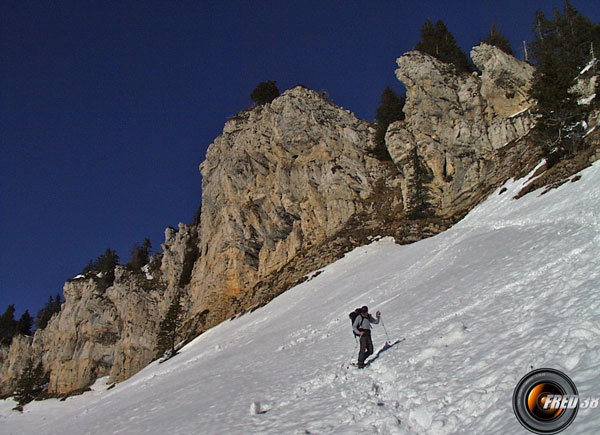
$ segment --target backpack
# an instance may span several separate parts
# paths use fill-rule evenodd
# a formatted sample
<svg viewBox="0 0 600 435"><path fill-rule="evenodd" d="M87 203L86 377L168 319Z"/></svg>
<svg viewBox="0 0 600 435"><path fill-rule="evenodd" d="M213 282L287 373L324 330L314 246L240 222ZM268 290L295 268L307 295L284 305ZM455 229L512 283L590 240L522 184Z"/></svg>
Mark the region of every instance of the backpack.
<svg viewBox="0 0 600 435"><path fill-rule="evenodd" d="M357 316L360 315L361 311L361 308L356 308L353 312L349 313L349 319L350 317L352 327ZM360 336L354 332L354 330L353 329L353 334L356 336Z"/></svg>

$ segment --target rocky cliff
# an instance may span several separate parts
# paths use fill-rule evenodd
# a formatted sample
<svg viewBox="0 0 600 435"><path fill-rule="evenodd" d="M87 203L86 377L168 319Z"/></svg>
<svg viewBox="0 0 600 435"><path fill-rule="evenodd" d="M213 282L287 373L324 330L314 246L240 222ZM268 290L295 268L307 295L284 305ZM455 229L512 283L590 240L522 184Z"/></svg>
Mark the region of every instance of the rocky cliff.
<svg viewBox="0 0 600 435"><path fill-rule="evenodd" d="M399 243L408 243L444 230L458 220L502 181L531 167L538 157L526 138L533 124L527 92L533 71L531 67L490 46L480 45L470 54L481 73L457 75L452 67L420 52L410 52L398 59L397 76L407 87L406 120L390 125L385 140L392 160L380 161L374 154L374 126L300 85L284 93L272 102L241 113L226 123L222 134L211 144L200 168L203 178L202 214L199 225L166 229L162 255L154 256L147 274L117 267L114 285L104 290L92 276L67 281L64 290L66 302L45 330L37 332L33 338L20 337L8 348L0 349L0 392L11 392L28 358L43 362L50 375L50 392L64 392L86 386L98 376L109 375L114 382L125 379L154 359L158 325L176 293L182 296L185 322L181 336L191 337L222 321L263 304L318 269L378 235L393 235Z"/></svg>
<svg viewBox="0 0 600 435"><path fill-rule="evenodd" d="M490 45L482 44L471 51L471 58L482 74L456 74L452 66L441 62L433 57L416 51L410 52L398 59L397 77L407 87L406 120L391 125L385 137L389 151L401 174L401 182L406 213L451 215L466 211L488 194L492 187L503 181L518 168L527 169L527 162L531 162L533 149L524 140L534 123L528 110L533 104L527 96L534 68Z"/></svg>
<svg viewBox="0 0 600 435"><path fill-rule="evenodd" d="M200 229L200 259L194 270L191 285L191 314L206 313L202 326L197 323L194 328L210 326L264 301L263 297L250 291L265 278L279 272L301 254L318 247L341 230L352 216L369 210L369 199L381 185L393 192L397 187L393 166L379 161L372 155L374 130L371 124L336 106L313 91L299 86L285 93L273 102L242 113L226 123L222 134L210 145L205 160L200 166L203 178L203 205ZM396 194L395 202L401 201Z"/></svg>
<svg viewBox="0 0 600 435"><path fill-rule="evenodd" d="M2 395L13 391L19 376L29 360L41 362L50 376L49 393L64 393L86 387L98 377L108 376L115 382L125 379L138 371L155 358L158 324L163 317L178 287L171 285L171 280L179 280L183 271L187 240L195 240L194 228L181 224L178 231L170 228L166 230L166 241L163 247L164 254L153 256L147 272L133 271L123 266L116 267L114 284L107 289L95 275L79 276L66 282L63 290L65 299L60 312L51 319L46 329L37 331L33 337L16 337L9 348L0 349L0 386Z"/></svg>

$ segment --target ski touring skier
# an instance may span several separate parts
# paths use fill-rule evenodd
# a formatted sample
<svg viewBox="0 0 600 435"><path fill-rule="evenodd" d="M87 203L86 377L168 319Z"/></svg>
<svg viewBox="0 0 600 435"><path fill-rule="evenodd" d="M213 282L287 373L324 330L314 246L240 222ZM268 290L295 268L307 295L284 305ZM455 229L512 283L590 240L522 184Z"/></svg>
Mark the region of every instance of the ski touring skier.
<svg viewBox="0 0 600 435"><path fill-rule="evenodd" d="M358 357L358 368L361 369L365 367L365 361L369 356L373 354L373 344L371 336L371 324L379 324L381 315L380 311L376 311L376 318L374 318L369 314L367 306L363 306L360 310L360 313L354 318L353 325L353 330L356 336L360 336L360 349Z"/></svg>

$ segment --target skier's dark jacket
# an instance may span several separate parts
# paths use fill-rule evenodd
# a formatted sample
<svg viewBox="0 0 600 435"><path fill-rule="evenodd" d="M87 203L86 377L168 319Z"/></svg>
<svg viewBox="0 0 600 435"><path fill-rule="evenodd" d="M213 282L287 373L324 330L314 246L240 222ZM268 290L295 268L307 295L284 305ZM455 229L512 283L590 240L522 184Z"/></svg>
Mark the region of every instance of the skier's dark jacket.
<svg viewBox="0 0 600 435"><path fill-rule="evenodd" d="M356 315L353 325L353 329L356 335L360 335L360 331L365 330L371 330L371 324L379 324L379 318L374 318L370 314L366 317L362 316L362 314Z"/></svg>

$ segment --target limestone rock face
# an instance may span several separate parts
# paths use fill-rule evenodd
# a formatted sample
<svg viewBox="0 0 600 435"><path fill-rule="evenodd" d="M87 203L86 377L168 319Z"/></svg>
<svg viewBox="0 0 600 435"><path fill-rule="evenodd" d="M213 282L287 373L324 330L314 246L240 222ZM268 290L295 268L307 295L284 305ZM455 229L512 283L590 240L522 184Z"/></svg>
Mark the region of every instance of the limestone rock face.
<svg viewBox="0 0 600 435"><path fill-rule="evenodd" d="M496 118L507 118L531 106L532 102L529 98L527 93L530 87L534 71L534 67L525 62L520 61L497 48L484 43L473 48L471 52L471 57L476 66L483 72L480 78L481 87L480 93L487 106L485 110L490 120Z"/></svg>
<svg viewBox="0 0 600 435"><path fill-rule="evenodd" d="M533 68L494 48L483 44L473 50L472 57L482 74L458 75L452 67L419 52L410 52L398 59L397 77L407 86L406 120L389 126L385 141L393 161L381 161L374 157L374 126L303 87L292 88L270 103L242 112L225 124L222 134L212 142L200 167L203 178L201 223L166 229L162 255L154 256L145 272L116 267L114 285L104 289L93 275L68 281L64 286L65 303L45 329L29 337L17 337L9 348L0 348L0 394L11 393L29 358L41 362L50 374L50 391L60 393L84 387L100 376L109 375L114 382L128 378L154 359L159 325L176 293L181 296L185 324L181 335L193 336L218 323L267 302L315 270L325 266L356 246L367 243L376 235L393 235L399 243L408 243L443 231L485 197L491 187L515 174L514 167L522 167L532 160L525 139L534 122L527 110L533 103L526 98Z"/></svg>
<svg viewBox="0 0 600 435"><path fill-rule="evenodd" d="M32 358L32 337L18 336L14 337L10 346L0 346L0 395L11 395L14 391L17 385L18 376L27 365L28 361Z"/></svg>
<svg viewBox="0 0 600 435"><path fill-rule="evenodd" d="M338 107L321 97L315 92L299 86L284 93L272 102L240 114L226 123L222 134L210 146L200 168L203 178L203 196L199 251L201 256L193 274L191 289L192 313L208 311L206 322L213 324L240 311L245 295L259 280L283 267L301 252L321 243L341 229L351 216L362 210L362 202L372 194L376 182L387 173L382 164L372 156L374 130L371 124Z"/></svg>
<svg viewBox="0 0 600 435"><path fill-rule="evenodd" d="M165 243L160 246L163 248L163 255L161 263L161 268L162 276L166 279L166 283L169 288L173 288L179 286L183 287L190 281L191 269L198 256L197 243L198 245L198 226L188 225L180 223L177 230L170 227L165 230Z"/></svg>
<svg viewBox="0 0 600 435"><path fill-rule="evenodd" d="M36 332L33 338L25 337L15 337L10 347L0 348L0 393L7 394L13 391L19 376L29 359L42 363L46 371L50 373L49 393L63 393L85 387L101 376L109 376L112 381L124 380L141 369L155 358L158 324L163 317L177 288L168 286L169 281L178 281L182 269L171 257L183 257L175 235L172 240L167 240L164 246L166 255L153 257L151 263L159 262L145 273L131 271L120 265L115 270L115 280L112 286L105 289L95 277L78 278L67 281L63 290L65 299L60 312L52 318L45 329ZM184 233L190 229L184 225L180 228Z"/></svg>
<svg viewBox="0 0 600 435"><path fill-rule="evenodd" d="M42 335L45 339L40 345L44 356L50 364L51 377L49 390L55 392L65 391L74 385L79 388L88 384L97 376L107 375L113 359L114 345L119 341L120 333L116 308L110 299L106 298L93 278L66 282L63 290L65 298L60 314L51 322Z"/></svg>
<svg viewBox="0 0 600 435"><path fill-rule="evenodd" d="M527 147L514 147L515 143L526 136L534 124L528 110L534 102L528 100L527 93L532 78L533 68L492 46L484 44L474 48L470 56L483 74L457 74L453 67L418 51L409 52L397 60L396 76L408 88L405 108L406 120L391 124L386 135L388 149L401 174L405 209L407 213L426 210L437 215L450 215L469 208L487 193L486 186L491 186L507 177L513 165L522 157Z"/></svg>
<svg viewBox="0 0 600 435"><path fill-rule="evenodd" d="M166 228L162 255L151 262L149 275L117 266L114 285L104 290L93 277L70 280L64 287L65 302L60 313L53 318L46 329L36 333L30 346L15 342L9 352L42 361L50 374L50 391L59 393L81 388L100 376L109 375L113 381L124 380L154 359L158 326L175 294L180 292L186 323L184 334L192 336L259 303L265 303L276 294L274 287L262 282L287 266L286 279L280 283L277 291L282 291L294 280L338 257L351 247L366 240L321 247L322 261L309 259L309 251L320 246L347 225L350 218L362 214L374 216L380 208L372 198L375 192L389 191L388 200L380 200L377 204L392 204L388 209L391 214L402 209L398 184L389 173L395 169L391 162L381 162L372 156L374 129L371 124L338 107L307 88L295 87L270 103L244 112L226 123L223 132L209 148L201 169L203 180L202 216L199 226L179 225L178 229ZM0 361L1 390L10 391L24 365L11 356L11 364ZM373 218L372 229L378 231L377 223ZM292 264L302 253L303 259Z"/></svg>

